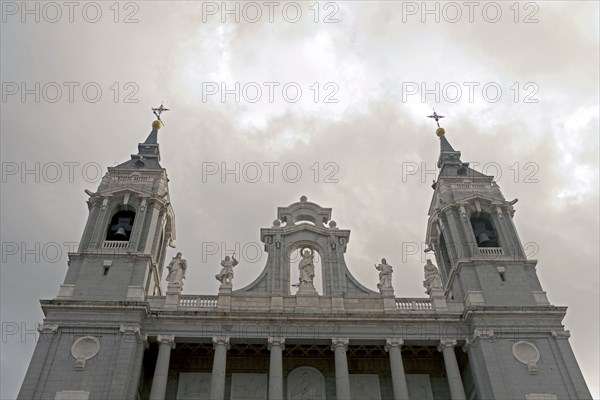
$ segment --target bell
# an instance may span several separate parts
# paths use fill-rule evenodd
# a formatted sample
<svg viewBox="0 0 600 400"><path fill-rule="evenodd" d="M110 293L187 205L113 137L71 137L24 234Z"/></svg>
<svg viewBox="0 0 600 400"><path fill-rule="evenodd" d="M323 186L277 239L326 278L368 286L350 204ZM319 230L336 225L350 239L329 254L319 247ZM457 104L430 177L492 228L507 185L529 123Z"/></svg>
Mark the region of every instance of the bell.
<svg viewBox="0 0 600 400"><path fill-rule="evenodd" d="M115 238L117 238L125 240L127 239L127 235L125 229L122 227L120 227L114 235Z"/></svg>
<svg viewBox="0 0 600 400"><path fill-rule="evenodd" d="M478 238L478 245L483 246L489 244L490 240L489 236L484 232L485 233L481 233Z"/></svg>

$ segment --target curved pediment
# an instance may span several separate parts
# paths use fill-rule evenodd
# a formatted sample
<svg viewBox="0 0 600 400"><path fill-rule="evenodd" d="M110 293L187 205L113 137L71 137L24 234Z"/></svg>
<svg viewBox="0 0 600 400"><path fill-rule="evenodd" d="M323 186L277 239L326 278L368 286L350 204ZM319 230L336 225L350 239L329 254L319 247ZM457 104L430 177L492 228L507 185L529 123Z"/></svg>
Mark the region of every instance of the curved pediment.
<svg viewBox="0 0 600 400"><path fill-rule="evenodd" d="M308 202L306 196L302 196L299 202L294 203L287 207L278 207L278 219L274 221L272 227L261 229L261 240L265 245L265 250L268 254L267 264L259 276L249 285L236 291L240 292L269 293L277 295L289 295L291 285L290 276L292 252L308 250L307 259L298 263L298 268L305 273L297 285L312 286L311 274L314 278L314 265L311 258L318 253L321 269L320 273L323 283L323 294L327 296L348 294L371 295L380 295L361 284L353 277L346 265L344 257L349 239L350 231L337 228L337 224L331 220L332 208L324 208L315 203ZM301 293L316 293L313 287Z"/></svg>
<svg viewBox="0 0 600 400"><path fill-rule="evenodd" d="M331 208L324 208L315 203L308 201L306 196L302 196L299 202L294 203L287 207L278 207L277 219L288 226L306 222L314 224L316 226L322 226L330 222L332 210Z"/></svg>

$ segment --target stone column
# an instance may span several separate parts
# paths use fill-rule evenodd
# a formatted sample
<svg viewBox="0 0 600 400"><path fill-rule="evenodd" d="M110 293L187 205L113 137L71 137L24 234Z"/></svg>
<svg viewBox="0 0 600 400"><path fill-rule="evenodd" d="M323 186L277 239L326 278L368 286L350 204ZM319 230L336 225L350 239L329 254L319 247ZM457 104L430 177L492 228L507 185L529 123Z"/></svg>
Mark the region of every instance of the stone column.
<svg viewBox="0 0 600 400"><path fill-rule="evenodd" d="M448 382L452 400L466 400L466 397L459 369L454 351L454 347L458 344L456 340L442 339L438 347L438 351L442 351L444 360Z"/></svg>
<svg viewBox="0 0 600 400"><path fill-rule="evenodd" d="M159 352L158 354L149 400L164 400L166 391L169 366L171 349L175 348L174 335L157 335L157 341L159 344Z"/></svg>
<svg viewBox="0 0 600 400"><path fill-rule="evenodd" d="M283 376L282 353L284 349L285 339L270 337L268 340L268 345L270 352L270 361L268 395L268 400L279 400L284 398L283 393Z"/></svg>
<svg viewBox="0 0 600 400"><path fill-rule="evenodd" d="M409 398L407 383L404 369L401 354L401 347L404 342L402 339L387 338L386 341L385 350L389 352L391 372L394 396L394 400L408 400Z"/></svg>
<svg viewBox="0 0 600 400"><path fill-rule="evenodd" d="M351 400L350 388L350 384L346 352L349 342L348 338L343 339L332 339L332 349L335 353L335 364L336 386L336 400Z"/></svg>
<svg viewBox="0 0 600 400"><path fill-rule="evenodd" d="M214 350L214 357L211 381L210 400L223 400L225 392L226 362L227 351L229 348L229 337L217 335L212 338Z"/></svg>

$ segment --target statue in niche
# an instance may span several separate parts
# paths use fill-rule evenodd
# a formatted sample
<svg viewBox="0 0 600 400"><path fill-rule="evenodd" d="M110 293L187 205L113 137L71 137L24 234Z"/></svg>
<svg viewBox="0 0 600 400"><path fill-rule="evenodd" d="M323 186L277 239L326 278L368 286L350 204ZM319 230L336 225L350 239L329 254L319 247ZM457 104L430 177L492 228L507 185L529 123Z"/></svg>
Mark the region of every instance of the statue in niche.
<svg viewBox="0 0 600 400"><path fill-rule="evenodd" d="M430 294L432 289L442 289L442 284L439 273L438 268L432 263L430 259L427 259L427 262L424 267L424 274L425 280L423 281L423 285L426 289L426 293Z"/></svg>
<svg viewBox="0 0 600 400"><path fill-rule="evenodd" d="M374 266L379 272L379 282L376 287L382 292L386 290L393 290L392 283L391 279L393 270L392 266L388 264L385 258L382 257L381 264Z"/></svg>
<svg viewBox="0 0 600 400"><path fill-rule="evenodd" d="M182 253L178 252L176 256L172 260L167 267L168 271L169 271L166 280L170 285L182 287L185 279L185 274L187 267L187 261L184 259L182 259Z"/></svg>
<svg viewBox="0 0 600 400"><path fill-rule="evenodd" d="M235 255L232 255L232 257L226 255L225 259L221 261L222 268L219 274L215 275L215 278L220 282L222 286L225 285L231 285L234 276L234 272L233 268L239 263L235 258Z"/></svg>
<svg viewBox="0 0 600 400"><path fill-rule="evenodd" d="M299 263L299 280L300 288L307 287L314 288L313 284L313 280L315 276L314 269L315 269L313 260L314 258L314 254L312 249L306 248L302 250L302 258Z"/></svg>

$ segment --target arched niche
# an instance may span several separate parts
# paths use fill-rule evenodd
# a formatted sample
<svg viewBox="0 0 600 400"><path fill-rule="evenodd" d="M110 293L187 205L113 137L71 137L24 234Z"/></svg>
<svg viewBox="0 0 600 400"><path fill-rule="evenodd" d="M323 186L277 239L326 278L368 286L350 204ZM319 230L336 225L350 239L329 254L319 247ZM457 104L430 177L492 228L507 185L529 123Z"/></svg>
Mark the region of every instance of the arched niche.
<svg viewBox="0 0 600 400"><path fill-rule="evenodd" d="M326 395L325 380L323 374L318 369L307 366L301 366L291 371L287 378L287 396L288 400L326 400Z"/></svg>
<svg viewBox="0 0 600 400"><path fill-rule="evenodd" d="M308 249L313 253L314 276L313 281L313 285L318 294L323 295L323 278L324 270L323 257L326 256L322 247L317 243L309 241L302 241L291 244L288 248L286 259L289 261L290 289L290 294L296 294L299 288L300 278L299 264L302 258L302 251Z"/></svg>

